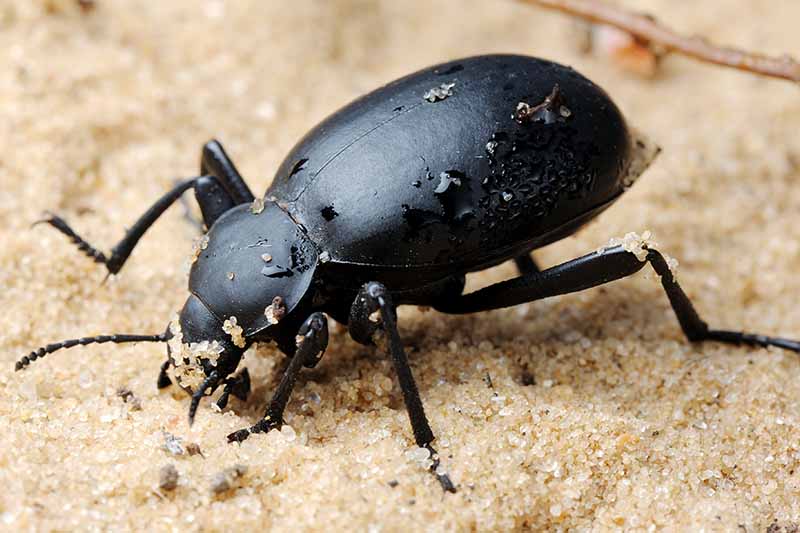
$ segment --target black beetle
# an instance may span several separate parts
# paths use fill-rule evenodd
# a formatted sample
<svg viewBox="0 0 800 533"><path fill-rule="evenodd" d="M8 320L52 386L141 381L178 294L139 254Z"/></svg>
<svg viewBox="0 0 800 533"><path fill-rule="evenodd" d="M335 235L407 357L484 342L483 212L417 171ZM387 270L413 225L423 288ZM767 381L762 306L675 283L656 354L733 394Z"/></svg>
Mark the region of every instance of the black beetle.
<svg viewBox="0 0 800 533"><path fill-rule="evenodd" d="M113 335L70 340L42 347L17 362L17 370L48 353L78 344L143 341L168 341L168 357L157 380L159 388L171 384L166 372L173 365L179 383L191 393L190 422L202 397L224 386L218 405L224 406L230 393L244 399L250 389L246 369L234 376L243 353L254 342L275 341L291 360L261 422L229 435L230 442L278 427L299 370L317 365L329 341L324 313L347 326L355 341L384 348L392 356L417 444L431 451L432 469L446 490L455 490L447 475L440 473L431 431L396 326L396 305L425 305L446 313L470 313L506 307L596 286L634 274L649 262L657 272L685 335L692 341L716 341L800 350L799 342L740 332L710 329L700 318L672 275L667 259L644 242L612 246L540 272L528 252L570 235L617 200L647 166L658 150L634 134L606 93L574 70L546 60L510 55L490 55L459 60L424 69L370 93L333 114L305 136L283 161L263 199L255 198L218 141L207 142L202 153L201 176L183 181L157 201L134 225L107 257L84 241L60 218L52 214L43 220L71 238L81 250L117 274L148 227L186 191L193 188L208 231L196 247L189 283L190 295L177 320L161 335ZM521 276L463 295L465 274L493 266L514 258Z"/></svg>

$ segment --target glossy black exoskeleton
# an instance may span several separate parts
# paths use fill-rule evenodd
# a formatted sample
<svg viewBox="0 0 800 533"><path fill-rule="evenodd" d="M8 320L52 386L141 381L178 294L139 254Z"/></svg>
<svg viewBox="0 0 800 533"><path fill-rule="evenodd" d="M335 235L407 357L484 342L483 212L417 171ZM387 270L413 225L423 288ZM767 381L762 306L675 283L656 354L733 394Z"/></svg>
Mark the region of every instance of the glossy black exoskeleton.
<svg viewBox="0 0 800 533"><path fill-rule="evenodd" d="M17 368L60 348L99 342L169 341L169 356L158 379L159 388L171 383L166 371L172 365L178 382L192 394L190 421L202 397L224 386L218 405L225 405L230 394L245 398L250 388L246 369L235 375L244 351L253 343L275 341L291 360L261 422L228 436L233 442L278 427L299 369L316 365L328 343L325 314L346 325L355 341L387 349L397 373L417 444L434 454L432 470L446 490L455 490L448 477L439 470L431 432L397 329L395 308L403 304L427 305L446 313L469 313L505 307L600 285L635 273L649 262L656 270L686 336L693 341L711 340L800 350L800 342L745 333L708 329L676 282L664 257L645 243L611 247L539 272L528 252L573 233L620 197L651 161L657 150L634 134L605 92L574 70L551 62L523 56L495 55L464 59L428 68L391 83L355 101L319 124L295 146L278 170L264 198L255 198L218 142L212 140L203 149L200 177L182 181L150 208L106 257L83 240L60 218L52 214L44 220L72 239L82 250L116 274L148 227L184 192L193 188L208 231L197 246L189 282L190 294L177 320L161 335L114 335L77 339L49 345L22 358ZM516 260L521 276L463 295L465 275L511 259Z"/></svg>

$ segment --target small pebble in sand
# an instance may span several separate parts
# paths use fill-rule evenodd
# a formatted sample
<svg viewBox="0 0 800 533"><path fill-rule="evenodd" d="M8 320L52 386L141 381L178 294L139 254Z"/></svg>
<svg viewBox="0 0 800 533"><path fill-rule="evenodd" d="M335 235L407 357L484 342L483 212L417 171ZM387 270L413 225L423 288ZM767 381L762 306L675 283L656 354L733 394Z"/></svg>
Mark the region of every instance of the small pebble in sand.
<svg viewBox="0 0 800 533"><path fill-rule="evenodd" d="M116 390L116 395L122 399L124 403L129 404L131 411L138 411L142 410L142 406L141 401L138 397L136 397L132 391L125 387L122 387Z"/></svg>
<svg viewBox="0 0 800 533"><path fill-rule="evenodd" d="M186 453L190 456L199 455L204 458L204 456L200 447L198 443L192 442L188 442L185 446Z"/></svg>
<svg viewBox="0 0 800 533"><path fill-rule="evenodd" d="M177 487L179 476L178 470L176 468L173 464L169 464L162 467L159 474L159 488L166 491L172 491Z"/></svg>
<svg viewBox="0 0 800 533"><path fill-rule="evenodd" d="M189 455L189 456L198 455L202 456L202 452L198 444L194 442L183 444L183 439L165 431L163 432L164 442L161 448L172 455L178 456Z"/></svg>
<svg viewBox="0 0 800 533"><path fill-rule="evenodd" d="M183 455L186 453L180 438L172 434L167 432L163 432L164 440L162 447L164 450L173 455Z"/></svg>
<svg viewBox="0 0 800 533"><path fill-rule="evenodd" d="M247 466L239 464L217 473L212 479L211 484L211 491L215 494L220 494L228 491L236 487L238 481L247 471Z"/></svg>

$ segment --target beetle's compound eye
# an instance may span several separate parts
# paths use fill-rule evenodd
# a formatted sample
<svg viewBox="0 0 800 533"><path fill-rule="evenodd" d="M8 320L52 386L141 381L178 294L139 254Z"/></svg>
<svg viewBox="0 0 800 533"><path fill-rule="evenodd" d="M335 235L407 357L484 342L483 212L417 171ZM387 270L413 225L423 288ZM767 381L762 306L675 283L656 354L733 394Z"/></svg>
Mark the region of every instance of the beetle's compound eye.
<svg viewBox="0 0 800 533"><path fill-rule="evenodd" d="M179 315L171 321L169 329L172 336L168 343L168 351L176 380L181 387L190 392L196 391L206 378L216 371L221 380L235 370L242 356L244 345L241 338L234 339L230 332L241 332L231 327L230 320L221 324L195 295L191 295ZM234 345L234 340L241 341ZM213 392L214 384L209 392Z"/></svg>

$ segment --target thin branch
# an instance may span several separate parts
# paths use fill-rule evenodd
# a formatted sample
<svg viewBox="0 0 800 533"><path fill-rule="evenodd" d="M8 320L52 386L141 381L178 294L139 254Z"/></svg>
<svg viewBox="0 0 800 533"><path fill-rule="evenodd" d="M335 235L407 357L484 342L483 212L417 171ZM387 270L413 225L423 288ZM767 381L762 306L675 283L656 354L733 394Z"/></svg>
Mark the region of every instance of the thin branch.
<svg viewBox="0 0 800 533"><path fill-rule="evenodd" d="M706 62L800 83L800 64L789 55L777 58L732 48L715 46L702 37L680 35L659 24L652 18L644 14L629 11L609 5L597 0L519 0L519 1L563 12L589 21L614 27L652 44L663 48L665 52L676 52Z"/></svg>

